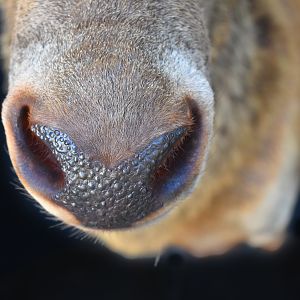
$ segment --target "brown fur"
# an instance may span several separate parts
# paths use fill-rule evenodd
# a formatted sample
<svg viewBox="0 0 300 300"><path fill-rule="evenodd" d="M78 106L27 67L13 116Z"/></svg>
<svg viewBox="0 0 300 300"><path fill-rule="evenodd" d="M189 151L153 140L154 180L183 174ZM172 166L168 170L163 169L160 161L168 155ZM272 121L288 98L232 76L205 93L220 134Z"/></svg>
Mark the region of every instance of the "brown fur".
<svg viewBox="0 0 300 300"><path fill-rule="evenodd" d="M146 15L143 11L143 1L115 1L116 5L105 18L99 15L89 15L86 5L95 5L91 11L106 9L88 1L59 1L48 8L47 1L29 0L19 2L17 11L14 7L18 1L3 1L6 18L6 30L5 41L13 40L14 44L10 74L9 95L5 103L4 121L11 106L20 105L21 98L32 99L34 118L52 126L63 126L79 145L93 156L112 164L128 157L138 148L148 143L154 136L190 122L180 94L155 64L156 55L161 55L160 49L171 49L176 46L183 51L189 50L189 59L196 61L197 67L209 78L215 94L213 137L210 147L205 149L208 153L208 159L204 175L189 197L180 203L171 213L152 224L128 230L116 231L84 230L98 237L114 250L129 256L151 255L159 253L169 246L179 246L198 256L220 253L241 242L267 247L280 244L290 217L294 202L297 182L299 178L300 121L299 87L300 41L298 35L300 23L297 13L300 9L300 2L296 0L214 1L165 1L163 5L151 0ZM36 45L49 49L49 54L41 60L34 60ZM124 98L131 99L129 111L132 117L122 118L127 111L121 105ZM22 64L34 61L29 79ZM55 212L58 216L72 224L77 225L73 217ZM106 95L100 106L98 102L98 95ZM5 125L9 144L10 129ZM207 128L207 147L211 132ZM98 29L98 41L92 36ZM78 17L77 24L69 21ZM45 12L53 10L53 17ZM35 197L39 197L24 184ZM4 46L4 56L9 53ZM63 48L74 42L70 48ZM55 208L47 208L51 213ZM78 36L80 30L84 35ZM14 163L13 149L11 155ZM46 207L45 202L38 200Z"/></svg>

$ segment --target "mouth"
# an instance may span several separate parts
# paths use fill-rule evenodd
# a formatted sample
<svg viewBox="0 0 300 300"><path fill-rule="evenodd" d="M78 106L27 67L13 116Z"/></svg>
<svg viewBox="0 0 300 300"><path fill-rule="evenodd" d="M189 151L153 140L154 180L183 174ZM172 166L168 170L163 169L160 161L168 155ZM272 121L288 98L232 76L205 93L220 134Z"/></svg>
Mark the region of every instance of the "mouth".
<svg viewBox="0 0 300 300"><path fill-rule="evenodd" d="M18 131L15 135L16 141L18 172L19 178L45 199L54 203L74 215L82 227L105 230L130 228L152 221L171 209L175 203L185 195L191 189L199 174L202 130L201 125L201 117L197 109L191 105L191 113L190 117L193 121L191 126L178 127L173 130L155 138L143 149L138 149L133 156L113 166L109 167L99 161L94 161L87 155L80 151L72 139L60 129L36 123L32 125L29 107L25 106L21 108L17 122Z"/></svg>

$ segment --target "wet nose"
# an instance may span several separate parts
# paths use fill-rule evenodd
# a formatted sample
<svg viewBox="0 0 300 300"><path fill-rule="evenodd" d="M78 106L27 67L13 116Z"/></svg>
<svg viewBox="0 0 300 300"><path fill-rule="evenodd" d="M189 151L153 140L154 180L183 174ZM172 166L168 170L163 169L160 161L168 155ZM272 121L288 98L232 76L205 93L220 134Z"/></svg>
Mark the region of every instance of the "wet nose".
<svg viewBox="0 0 300 300"><path fill-rule="evenodd" d="M35 125L30 128L34 134L47 145L59 164L64 176L63 188L54 195L54 201L74 214L84 226L107 229L130 227L134 223L151 213L163 207L166 200L162 195L168 181L161 173L163 164L167 163L166 159L172 155L186 134L188 129L181 127L160 136L151 141L148 145L129 158L112 167L108 167L99 161L94 161L79 150L68 135L57 129L41 125Z"/></svg>

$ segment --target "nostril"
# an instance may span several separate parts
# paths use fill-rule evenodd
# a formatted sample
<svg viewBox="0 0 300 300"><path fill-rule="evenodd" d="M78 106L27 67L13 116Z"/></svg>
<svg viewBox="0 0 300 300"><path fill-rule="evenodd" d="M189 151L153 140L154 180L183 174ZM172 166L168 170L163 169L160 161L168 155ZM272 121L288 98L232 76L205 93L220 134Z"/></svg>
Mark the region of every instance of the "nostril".
<svg viewBox="0 0 300 300"><path fill-rule="evenodd" d="M29 183L32 188L36 189L39 193L44 193L48 196L56 194L64 185L64 174L57 160L49 148L31 129L32 124L31 119L30 106L23 106L20 110L19 116L17 120L16 144L17 146L16 153L18 162L18 166L21 172L21 176Z"/></svg>
<svg viewBox="0 0 300 300"><path fill-rule="evenodd" d="M158 194L166 199L170 198L171 199L182 191L186 185L192 181L190 179L197 168L197 159L199 156L202 130L201 125L201 116L197 106L192 102L189 103L190 118L192 121L190 126L186 127L184 134L179 136L179 137L170 148L168 153L165 158L155 171L153 177L153 184Z"/></svg>

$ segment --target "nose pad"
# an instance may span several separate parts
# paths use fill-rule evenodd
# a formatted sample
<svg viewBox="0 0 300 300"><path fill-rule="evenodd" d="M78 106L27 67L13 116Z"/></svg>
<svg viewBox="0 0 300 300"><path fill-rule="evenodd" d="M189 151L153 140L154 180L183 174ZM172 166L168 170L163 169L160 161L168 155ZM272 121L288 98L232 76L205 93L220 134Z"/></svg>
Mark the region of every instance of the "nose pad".
<svg viewBox="0 0 300 300"><path fill-rule="evenodd" d="M167 200L162 194L162 182L167 180L166 171L162 172L163 166L188 132L187 128L179 128L169 133L164 134L155 139L147 146L135 155L113 167L108 167L98 161L91 160L88 156L80 151L68 135L55 128L35 124L31 128L32 132L50 148L65 175L65 187L54 196L54 201L71 211L84 226L101 229L108 229L130 227L135 223L149 214L162 208Z"/></svg>

